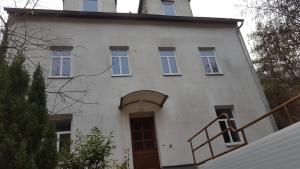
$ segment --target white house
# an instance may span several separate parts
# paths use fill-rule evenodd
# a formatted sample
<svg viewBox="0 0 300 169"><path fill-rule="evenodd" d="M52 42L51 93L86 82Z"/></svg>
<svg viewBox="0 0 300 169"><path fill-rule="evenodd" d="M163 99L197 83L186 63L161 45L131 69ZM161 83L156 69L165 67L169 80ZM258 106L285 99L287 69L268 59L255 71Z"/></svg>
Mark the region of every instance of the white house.
<svg viewBox="0 0 300 169"><path fill-rule="evenodd" d="M113 132L116 148L113 159L122 160L125 154L129 152L131 168L138 169L177 168L191 167L193 161L188 138L225 111L236 126L240 126L260 116L268 111L268 107L239 30L244 20L238 19L196 17L192 16L189 0L140 0L138 14L116 13L117 0L64 0L64 11L51 10L5 8L18 31L25 31L23 23L30 35L29 39L48 46L42 50L31 50L27 52L33 56L32 62L40 62L47 73L49 112L56 123L58 136L58 149L67 144L77 129L86 134L96 125L106 133ZM268 119L246 130L247 141L252 142L273 132L274 128L272 121ZM244 141L239 134L227 132L213 143L216 151L221 151L240 144ZM228 126L226 119L220 121L208 131L210 135L218 133ZM209 150L198 153L199 157L208 155Z"/></svg>

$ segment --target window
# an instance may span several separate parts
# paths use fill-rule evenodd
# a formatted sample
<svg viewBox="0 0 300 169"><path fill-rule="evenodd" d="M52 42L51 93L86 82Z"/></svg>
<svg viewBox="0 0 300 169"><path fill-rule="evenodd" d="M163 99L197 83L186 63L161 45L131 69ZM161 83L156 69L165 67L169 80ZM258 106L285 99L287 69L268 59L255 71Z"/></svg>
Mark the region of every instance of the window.
<svg viewBox="0 0 300 169"><path fill-rule="evenodd" d="M219 116L224 113L225 113L229 116L230 120L231 123L233 128L237 129L237 128L233 114L232 109L233 111L233 107L231 106L227 106L223 107L216 107L215 109L217 116ZM224 142L228 145L237 144L235 143L240 143L241 141L239 134L237 132L233 132L229 130L230 131L225 132L223 135ZM222 131L226 130L229 126L227 119L224 117L222 117L222 118L218 120L219 124L220 127Z"/></svg>
<svg viewBox="0 0 300 169"><path fill-rule="evenodd" d="M63 150L70 151L71 141L71 119L65 119L63 120L59 120L55 121L56 132L57 138L57 151L61 151Z"/></svg>
<svg viewBox="0 0 300 169"><path fill-rule="evenodd" d="M98 10L98 0L83 0L83 10L86 11L97 12Z"/></svg>
<svg viewBox="0 0 300 169"><path fill-rule="evenodd" d="M175 16L175 5L173 1L169 1L166 0L162 1L162 4L164 12L165 15L174 16Z"/></svg>
<svg viewBox="0 0 300 169"><path fill-rule="evenodd" d="M129 68L128 53L128 49L122 48L113 48L115 49L111 49L112 59L112 76L128 76L130 75Z"/></svg>
<svg viewBox="0 0 300 169"><path fill-rule="evenodd" d="M71 75L71 58L72 60L71 54L71 50L53 50L52 53L53 54L52 59L52 65L51 76L54 77L70 77Z"/></svg>
<svg viewBox="0 0 300 169"><path fill-rule="evenodd" d="M160 49L161 62L162 66L163 74L166 75L177 75L179 74L176 62L175 55L175 51L173 50L162 50Z"/></svg>
<svg viewBox="0 0 300 169"><path fill-rule="evenodd" d="M214 54L214 50L212 49L200 49L200 56L201 56L205 71L206 74L220 74L220 71L216 62L216 59Z"/></svg>

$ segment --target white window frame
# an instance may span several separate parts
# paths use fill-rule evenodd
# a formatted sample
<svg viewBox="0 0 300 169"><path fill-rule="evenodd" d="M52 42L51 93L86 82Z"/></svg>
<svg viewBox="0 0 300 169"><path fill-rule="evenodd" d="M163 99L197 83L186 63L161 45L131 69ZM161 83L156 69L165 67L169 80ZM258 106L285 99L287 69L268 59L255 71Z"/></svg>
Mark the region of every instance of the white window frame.
<svg viewBox="0 0 300 169"><path fill-rule="evenodd" d="M160 59L161 65L162 74L165 76L179 76L181 75L178 64L176 57L176 53L175 50L159 50ZM171 71L171 67L170 63L169 58L174 58L176 64L177 72L178 73L172 73ZM167 58L168 64L169 73L165 73L163 67L162 58L164 58L162 57ZM172 51L174 54L174 56L163 56L161 55L161 51Z"/></svg>
<svg viewBox="0 0 300 169"><path fill-rule="evenodd" d="M237 133L239 137L240 141L236 142L234 142L231 134L230 131L227 131L228 135L229 135L230 141L229 143L226 143L224 139L224 141L225 145L229 147L232 146L234 146L239 145L243 143L243 138L241 136L240 132ZM232 114L232 118L229 117L230 122L231 121L235 121L234 122L236 126L237 129L238 127L237 121L235 117L234 110L233 106L215 106L215 113L217 109L228 109L228 110L230 109ZM220 124L219 122L221 122L221 121L225 123L226 127L226 128L230 128L229 127L227 120L228 119L218 119L217 122L218 120L218 124ZM221 127L219 126L221 130L222 131ZM221 135L222 137L224 136L222 135Z"/></svg>
<svg viewBox="0 0 300 169"><path fill-rule="evenodd" d="M86 0L82 0L82 10L86 12L102 12L102 0L96 0L97 2L97 10L95 11L85 10L84 7L84 1L88 1Z"/></svg>
<svg viewBox="0 0 300 169"><path fill-rule="evenodd" d="M60 132L56 132L57 140L57 145L56 143L57 151L58 153L60 149L60 135L66 134L70 134L70 140L71 138L71 131L58 131ZM70 147L71 149L71 145L70 143Z"/></svg>
<svg viewBox="0 0 300 169"><path fill-rule="evenodd" d="M161 3L163 11L163 14L167 16L176 16L176 11L175 2L170 0L162 0ZM167 15L165 11L164 5L166 5L167 4L172 4L173 9L174 13L174 15Z"/></svg>
<svg viewBox="0 0 300 169"><path fill-rule="evenodd" d="M214 48L200 48L199 50L199 54L201 58L201 62L204 67L204 71L206 75L223 75L222 69L221 68L219 64L218 63L217 57L216 56L216 52ZM217 69L218 67L218 72L213 72L212 66L210 62L209 58L214 58L216 63ZM207 58L209 66L210 71L211 71L210 73L206 72L204 63L203 62L202 58ZM212 51L213 55L214 56L203 56L201 55L201 51L203 51L204 50L208 50Z"/></svg>
<svg viewBox="0 0 300 169"><path fill-rule="evenodd" d="M111 50L111 66L112 64L111 71L111 76L114 77L119 77L132 76L131 71L129 57L129 51L127 50ZM114 74L113 69L113 58L119 58L119 64L120 74ZM121 58L127 58L128 66L128 74L123 73L122 71L122 67ZM126 51L126 54L128 55L124 56L113 56L112 52L114 51Z"/></svg>
<svg viewBox="0 0 300 169"><path fill-rule="evenodd" d="M69 78L73 77L73 58L72 51L70 50L52 50L51 53L52 57L51 55L51 68L49 77L52 78ZM63 58L71 59L70 60L70 75L68 76L64 76L62 75L63 65ZM56 59L54 58L59 58L60 60L60 71L59 75L52 75L53 67L53 59ZM54 51L70 51L70 56L54 56Z"/></svg>

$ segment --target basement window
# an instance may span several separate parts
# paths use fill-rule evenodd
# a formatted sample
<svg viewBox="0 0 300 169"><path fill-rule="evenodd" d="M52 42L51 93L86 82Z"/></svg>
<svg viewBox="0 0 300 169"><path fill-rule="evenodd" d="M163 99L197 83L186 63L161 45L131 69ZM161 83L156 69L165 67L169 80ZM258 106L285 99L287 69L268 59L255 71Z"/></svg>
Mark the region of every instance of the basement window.
<svg viewBox="0 0 300 169"><path fill-rule="evenodd" d="M55 125L57 140L57 151L60 152L64 150L70 152L71 142L71 123L72 115L68 114L62 114L58 115L53 115L50 117L50 121Z"/></svg>
<svg viewBox="0 0 300 169"><path fill-rule="evenodd" d="M56 122L56 126L57 144L57 151L61 151L64 150L69 152L70 151L71 139L71 121L69 120L65 120L63 121L58 121Z"/></svg>
<svg viewBox="0 0 300 169"><path fill-rule="evenodd" d="M233 113L233 106L216 106L215 109L217 116L219 116L224 113L225 113L228 115L233 128L237 129L236 123L235 120ZM223 134L223 138L225 143L230 146L231 145L239 144L241 141L241 139L239 133L235 132L233 132L229 130ZM225 117L221 117L218 121L221 131L223 131L230 127L229 126L227 119Z"/></svg>

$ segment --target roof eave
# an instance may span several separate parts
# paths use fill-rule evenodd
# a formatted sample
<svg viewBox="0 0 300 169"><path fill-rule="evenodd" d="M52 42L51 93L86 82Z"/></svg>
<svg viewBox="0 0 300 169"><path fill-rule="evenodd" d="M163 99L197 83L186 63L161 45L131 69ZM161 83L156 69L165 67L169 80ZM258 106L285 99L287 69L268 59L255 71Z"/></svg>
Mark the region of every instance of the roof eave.
<svg viewBox="0 0 300 169"><path fill-rule="evenodd" d="M232 23L243 22L243 19L221 18L199 17L177 16L156 15L148 14L142 14L120 13L98 12L71 11L57 10L32 9L12 8L4 8L8 13L12 15L15 14L23 16L38 16L57 17L61 17L82 18L105 19L117 19L138 20L143 20L168 21L173 22L171 21L182 22L206 22L227 23Z"/></svg>

